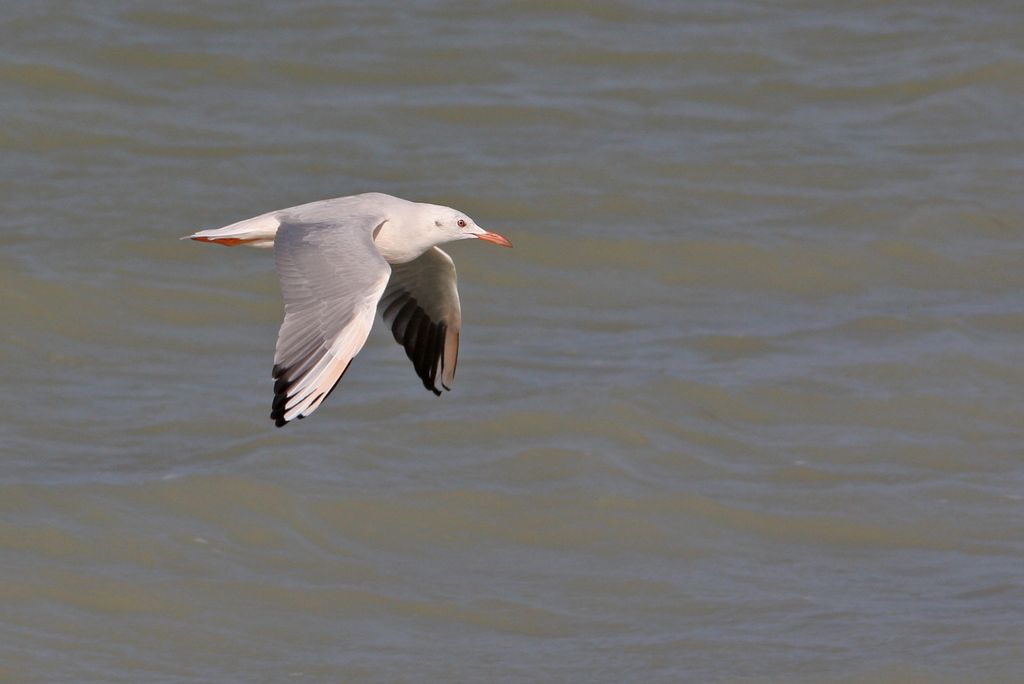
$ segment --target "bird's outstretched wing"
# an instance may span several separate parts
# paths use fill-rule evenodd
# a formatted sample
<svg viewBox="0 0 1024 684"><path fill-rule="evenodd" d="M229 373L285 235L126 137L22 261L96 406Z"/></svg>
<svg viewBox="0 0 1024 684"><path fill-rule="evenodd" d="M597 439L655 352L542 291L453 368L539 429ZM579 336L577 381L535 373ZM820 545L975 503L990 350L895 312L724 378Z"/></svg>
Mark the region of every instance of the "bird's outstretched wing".
<svg viewBox="0 0 1024 684"><path fill-rule="evenodd" d="M356 216L339 223L284 223L277 231L275 242L275 260L285 305L285 316L278 335L273 371L275 396L270 416L278 427L312 413L333 390L355 356L363 346L371 328L375 309L388 281L391 269L373 244L373 231L381 221L373 217Z"/></svg>
<svg viewBox="0 0 1024 684"><path fill-rule="evenodd" d="M384 321L391 329L395 339L405 350L424 386L437 395L442 394L437 384L449 391L453 384L457 360L461 314L454 263L446 253L435 246L416 259L404 264L392 264L392 273L379 306Z"/></svg>

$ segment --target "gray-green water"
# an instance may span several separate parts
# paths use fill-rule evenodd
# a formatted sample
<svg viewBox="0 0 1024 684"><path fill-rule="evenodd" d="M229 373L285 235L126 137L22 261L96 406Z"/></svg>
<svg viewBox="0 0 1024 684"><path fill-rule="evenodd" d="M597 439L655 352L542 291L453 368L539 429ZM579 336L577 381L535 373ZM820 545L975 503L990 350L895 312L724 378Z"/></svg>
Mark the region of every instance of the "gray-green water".
<svg viewBox="0 0 1024 684"><path fill-rule="evenodd" d="M0 682L869 682L1018 680L1024 671L1024 17L1021 3L659 2L333 3L8 2L0 28L0 206L4 207L0 262ZM269 420L271 359L281 306L270 253L177 241L181 235L305 201L371 190L456 206L515 241L515 250L455 244L465 317L458 383L440 400L424 392L400 349L379 326L337 392L311 419L276 431Z"/></svg>

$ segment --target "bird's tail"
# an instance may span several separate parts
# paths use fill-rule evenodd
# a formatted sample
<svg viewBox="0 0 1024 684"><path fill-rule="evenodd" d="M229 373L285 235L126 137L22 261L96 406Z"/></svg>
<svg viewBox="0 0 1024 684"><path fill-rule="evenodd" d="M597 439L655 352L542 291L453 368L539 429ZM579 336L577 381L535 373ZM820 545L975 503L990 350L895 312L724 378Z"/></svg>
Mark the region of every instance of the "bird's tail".
<svg viewBox="0 0 1024 684"><path fill-rule="evenodd" d="M268 248L274 246L274 241L280 222L274 211L263 215L241 221L221 228L204 230L180 238L216 243L227 246L234 246L243 245Z"/></svg>

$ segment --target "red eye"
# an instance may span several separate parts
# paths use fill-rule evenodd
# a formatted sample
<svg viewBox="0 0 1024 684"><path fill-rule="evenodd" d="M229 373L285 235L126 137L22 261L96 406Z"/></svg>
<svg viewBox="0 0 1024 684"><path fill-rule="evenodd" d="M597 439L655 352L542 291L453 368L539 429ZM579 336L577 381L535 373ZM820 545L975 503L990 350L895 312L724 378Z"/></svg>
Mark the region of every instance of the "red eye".
<svg viewBox="0 0 1024 684"><path fill-rule="evenodd" d="M462 228L466 226L466 221L463 219L459 219L457 222L458 227Z"/></svg>

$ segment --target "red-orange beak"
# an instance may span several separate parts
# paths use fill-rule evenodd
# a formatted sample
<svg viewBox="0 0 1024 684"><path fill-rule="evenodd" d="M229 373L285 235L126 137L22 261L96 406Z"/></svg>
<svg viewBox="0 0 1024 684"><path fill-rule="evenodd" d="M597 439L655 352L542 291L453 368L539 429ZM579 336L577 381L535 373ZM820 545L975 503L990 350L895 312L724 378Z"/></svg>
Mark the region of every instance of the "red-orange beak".
<svg viewBox="0 0 1024 684"><path fill-rule="evenodd" d="M473 235L478 239L493 243L505 247L511 248L513 245L508 239L501 235L490 231L484 231L483 233Z"/></svg>

